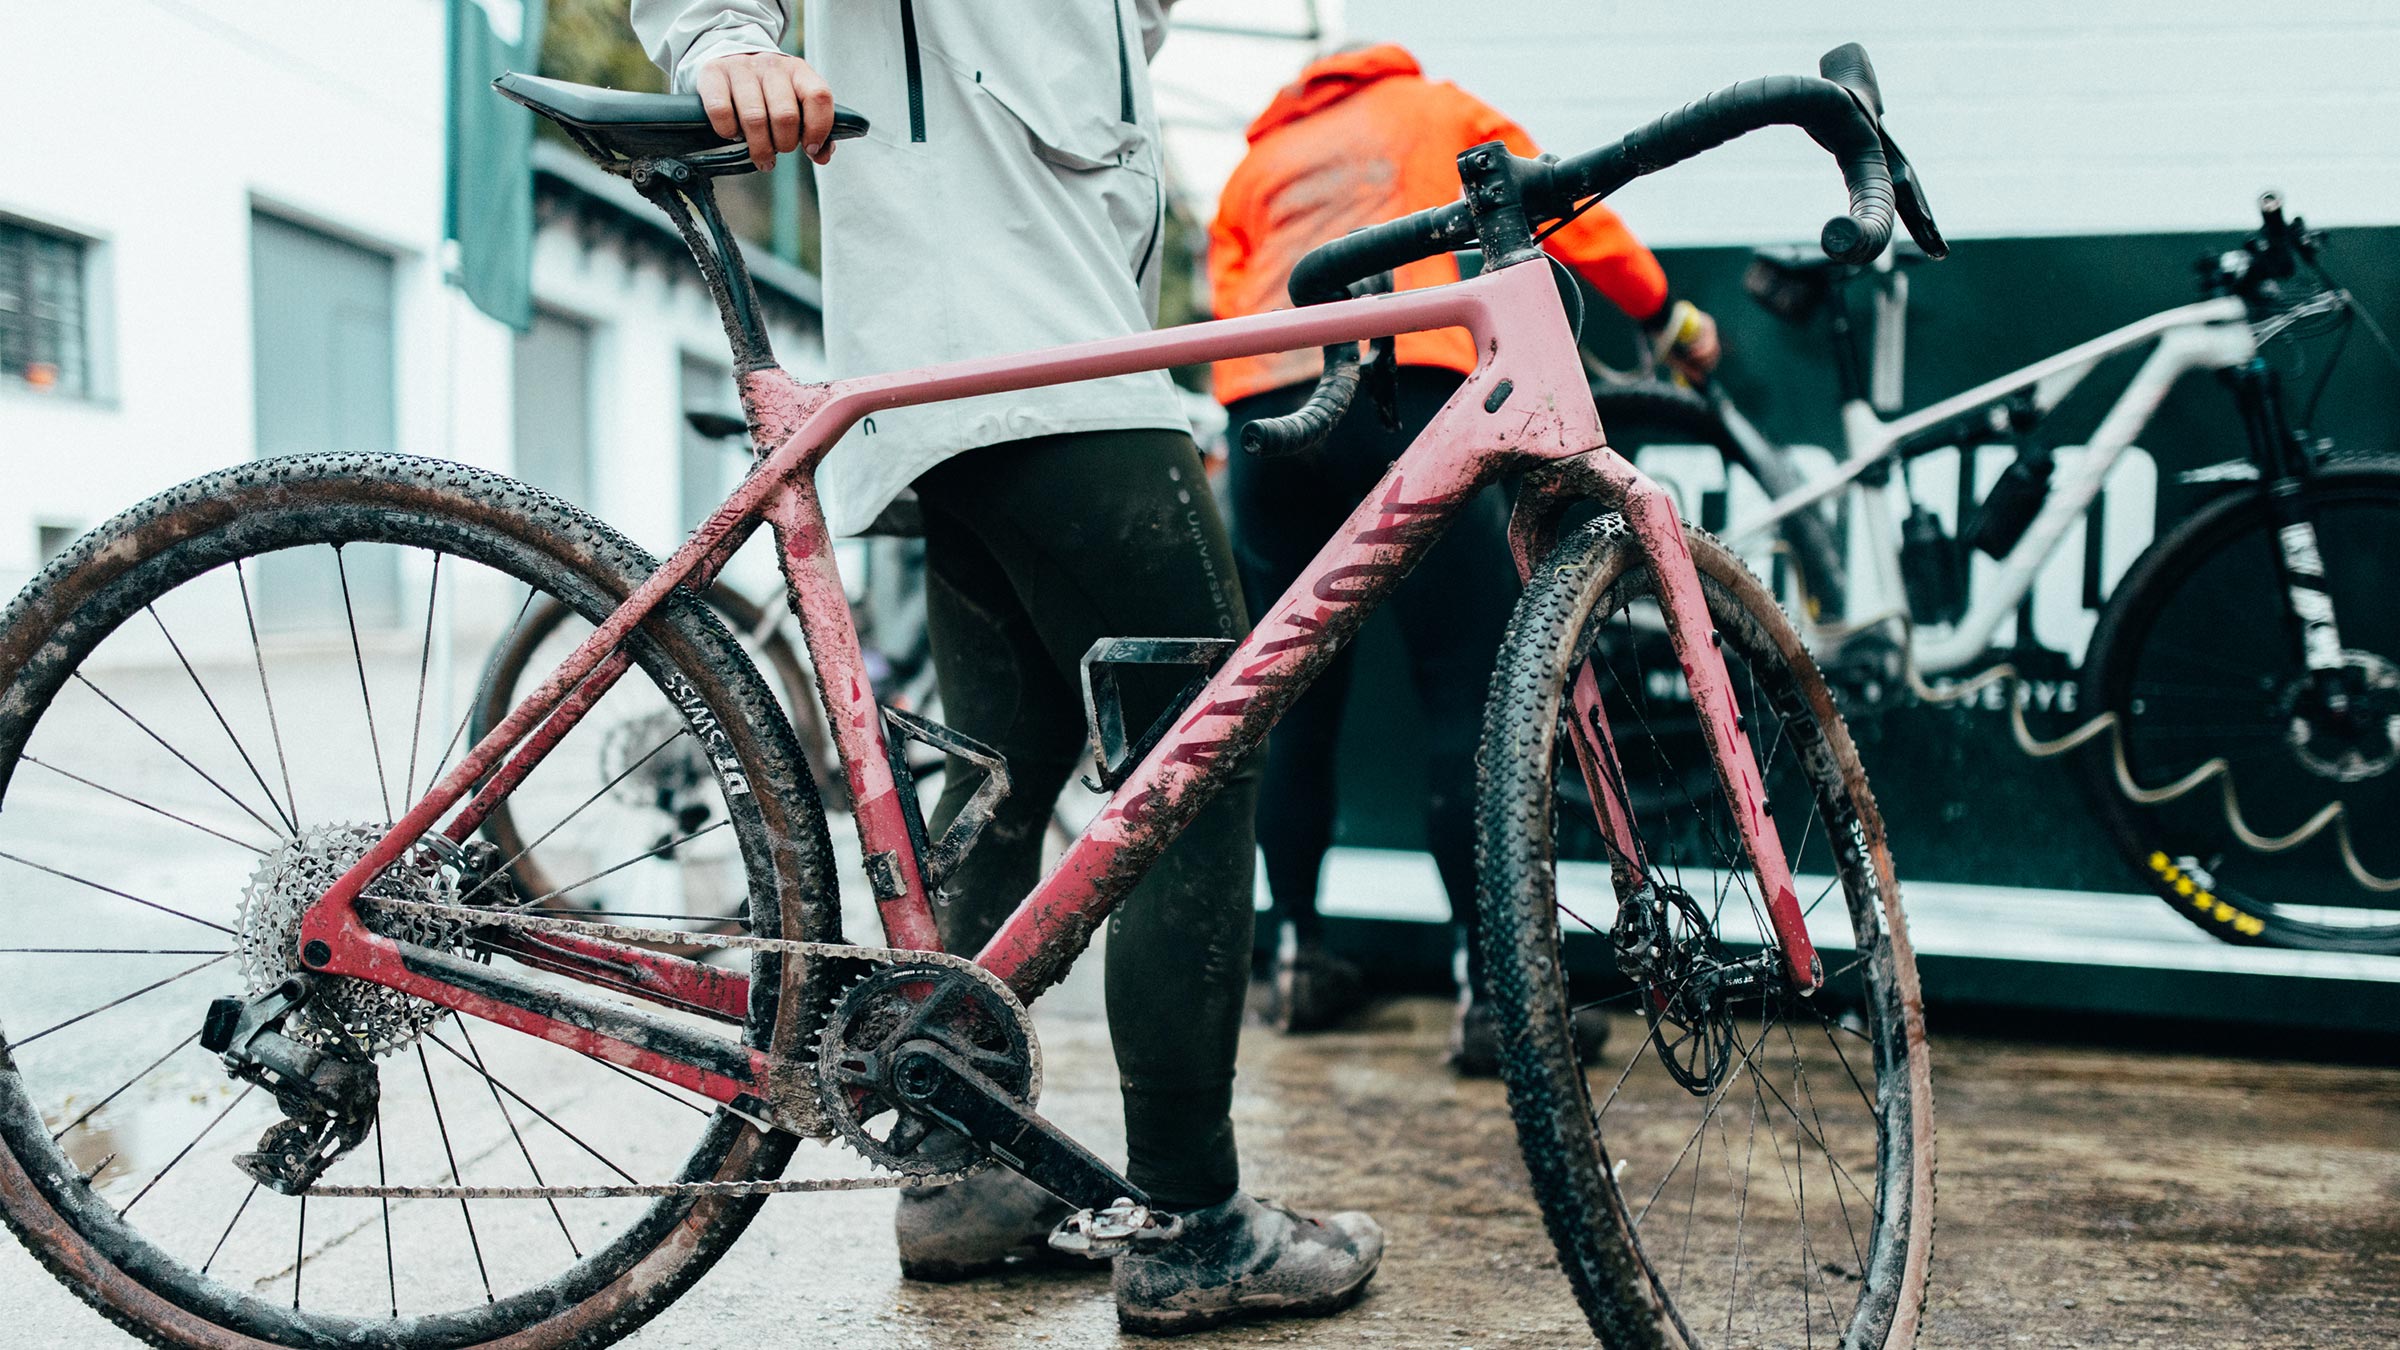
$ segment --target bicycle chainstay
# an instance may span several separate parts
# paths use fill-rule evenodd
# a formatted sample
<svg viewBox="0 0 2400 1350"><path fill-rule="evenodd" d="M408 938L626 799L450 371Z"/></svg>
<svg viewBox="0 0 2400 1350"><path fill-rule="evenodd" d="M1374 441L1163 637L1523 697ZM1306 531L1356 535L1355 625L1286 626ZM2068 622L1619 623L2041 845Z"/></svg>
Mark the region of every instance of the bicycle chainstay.
<svg viewBox="0 0 2400 1350"><path fill-rule="evenodd" d="M816 958L859 960L885 965L930 964L957 970L993 989L1021 1022L1031 1055L1031 1095L1038 1095L1042 1076L1040 1049L1027 1010L1001 979L966 958L939 952L646 928L518 911L380 898L363 902L375 909L464 921L477 926L558 932L613 941L770 952ZM405 1199L538 1199L658 1196L725 1196L915 1188L945 1185L980 1171L989 1161L980 1161L955 1171L925 1176L884 1175L844 1178L786 1178L741 1182L681 1182L519 1186L439 1185L408 1186L315 1185L307 1193L325 1197ZM770 1127L746 1114L741 1117L762 1130Z"/></svg>

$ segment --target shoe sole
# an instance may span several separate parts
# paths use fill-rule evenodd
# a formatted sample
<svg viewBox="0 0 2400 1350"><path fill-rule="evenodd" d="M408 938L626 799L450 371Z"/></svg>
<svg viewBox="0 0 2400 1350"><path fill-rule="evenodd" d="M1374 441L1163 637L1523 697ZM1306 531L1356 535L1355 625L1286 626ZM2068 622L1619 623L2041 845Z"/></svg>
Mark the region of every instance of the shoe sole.
<svg viewBox="0 0 2400 1350"><path fill-rule="evenodd" d="M1023 1248L1000 1257L970 1262L955 1262L935 1260L900 1261L902 1279L913 1282L941 1284L958 1283L1014 1270L1087 1270L1093 1273L1107 1273L1109 1263L1045 1247Z"/></svg>
<svg viewBox="0 0 2400 1350"><path fill-rule="evenodd" d="M1239 1321L1259 1321L1288 1318L1327 1318L1352 1306L1363 1296L1375 1273L1372 1269L1359 1282L1333 1295L1312 1300L1245 1304L1223 1309L1182 1311L1146 1311L1119 1307L1119 1327L1126 1332L1153 1337L1170 1337L1212 1329Z"/></svg>

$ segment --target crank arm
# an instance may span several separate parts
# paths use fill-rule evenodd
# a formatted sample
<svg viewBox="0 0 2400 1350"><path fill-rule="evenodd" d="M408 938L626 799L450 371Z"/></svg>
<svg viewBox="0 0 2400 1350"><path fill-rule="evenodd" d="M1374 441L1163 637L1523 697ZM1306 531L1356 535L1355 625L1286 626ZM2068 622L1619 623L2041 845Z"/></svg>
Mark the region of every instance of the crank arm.
<svg viewBox="0 0 2400 1350"><path fill-rule="evenodd" d="M1128 1201L1145 1209L1150 1202L1143 1192L1032 1109L1016 1101L939 1044L927 1039L906 1042L893 1053L890 1078L893 1092L915 1112L971 1140L997 1160L1079 1211L1107 1211Z"/></svg>

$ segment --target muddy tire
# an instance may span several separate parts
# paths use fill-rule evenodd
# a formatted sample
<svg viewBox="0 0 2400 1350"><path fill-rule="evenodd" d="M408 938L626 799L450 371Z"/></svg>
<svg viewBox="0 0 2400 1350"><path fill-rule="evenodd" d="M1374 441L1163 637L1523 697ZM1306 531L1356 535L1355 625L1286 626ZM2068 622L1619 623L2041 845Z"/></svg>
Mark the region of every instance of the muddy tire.
<svg viewBox="0 0 2400 1350"><path fill-rule="evenodd" d="M288 1288L228 1281L223 1254L169 1241L159 1198L135 1211L120 1193L107 1198L60 1149L34 1090L46 1045L0 1048L0 1216L45 1268L116 1325L158 1346L233 1347L340 1345L598 1347L628 1336L692 1285L748 1225L764 1196L601 1200L558 1221L581 1223L587 1247L561 1242L555 1275L486 1295L506 1258L499 1220L487 1217L471 1275L492 1257L482 1291L427 1308L432 1295L393 1279L394 1316L381 1307L396 1201L387 1206L381 1265L371 1257L373 1308L324 1311L315 1282L304 1300L295 1263ZM276 551L359 545L428 551L460 574L479 568L533 595L554 595L588 618L602 617L656 568L652 558L601 522L528 486L451 462L345 453L275 458L213 474L163 493L102 526L44 569L0 616L0 788L14 808L34 773L25 748L90 654L184 584L241 575L234 563ZM751 898L750 931L760 936L838 940L839 921L829 840L809 769L772 694L731 636L699 601L678 593L627 642L636 664L624 687L671 688L688 726L700 708L717 721L750 789L727 788L725 812ZM687 1102L657 1155L659 1169L688 1180L750 1181L779 1175L796 1140ZM814 967L767 956L753 963L744 1044L787 1052L807 1042L826 999ZM480 1023L495 1071L505 1048L566 1056L576 1072L606 1067ZM217 1245L247 1240L266 1207L291 1201L254 1191ZM464 1265L474 1229L466 1235L425 1244L423 1259ZM384 1060L385 1107L419 1070L395 1053ZM494 1109L454 1092L443 1145L469 1109ZM633 1109L682 1110L635 1085ZM427 1033L473 1048L464 1020ZM411 1202L453 1224L466 1206ZM168 1046L197 1022L148 1028ZM216 1157L204 1169L212 1187L232 1175ZM339 1201L321 1199L317 1223L340 1219ZM381 1154L353 1154L372 1183ZM447 1074L483 1090L466 1071L436 1058ZM174 1184L188 1187L204 1167L196 1158ZM272 762L258 786L275 806ZM278 1240L285 1260L294 1249L288 1226ZM213 1062L185 1070L203 1083ZM405 668L419 669L412 641Z"/></svg>
<svg viewBox="0 0 2400 1350"><path fill-rule="evenodd" d="M1535 571L1515 613L1494 674L1479 763L1479 962L1501 1026L1502 1069L1525 1163L1561 1264L1600 1342L1614 1348L1818 1342L1892 1350L1913 1344L1924 1303L1933 1227L1933 1122L1921 1000L1883 827L1848 735L1809 657L1762 585L1721 545L1694 529L1689 544L1767 783L1804 906L1841 894L1811 925L1830 975L1814 999L1770 991L1725 1016L1748 1048L1707 1094L1668 1080L1658 1027L1620 1017L1609 1058L1587 1071L1577 1058L1571 1018L1580 1007L1640 1008L1654 994L1608 969L1608 864L1559 857L1572 823L1557 788L1562 774L1580 781L1573 753L1561 753L1565 694L1582 662L1593 661L1621 750L1653 724L1644 702L1677 682L1610 664L1637 644L1604 640L1603 629L1636 613L1654 589L1648 566L1615 516L1570 534ZM1693 934L1695 948L1758 942L1764 924L1738 912L1739 858L1720 858L1709 881L1710 802L1694 801L1684 820L1636 818L1658 884L1687 888L1717 931ZM1575 935L1582 968L1571 976L1562 914L1603 930ZM1634 746L1657 757L1673 745Z"/></svg>

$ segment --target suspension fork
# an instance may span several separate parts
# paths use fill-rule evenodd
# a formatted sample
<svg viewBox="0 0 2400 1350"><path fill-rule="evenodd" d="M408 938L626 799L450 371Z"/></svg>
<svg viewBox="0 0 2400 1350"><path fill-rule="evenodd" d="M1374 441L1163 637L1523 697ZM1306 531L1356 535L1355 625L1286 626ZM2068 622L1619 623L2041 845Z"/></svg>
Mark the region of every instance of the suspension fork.
<svg viewBox="0 0 2400 1350"><path fill-rule="evenodd" d="M2276 565L2286 600L2287 632L2327 707L2339 715L2349 704L2344 649L2327 583L2315 523L2305 495L2314 467L2299 433L2291 427L2281 397L2280 377L2262 358L2255 357L2228 373L2277 531Z"/></svg>

